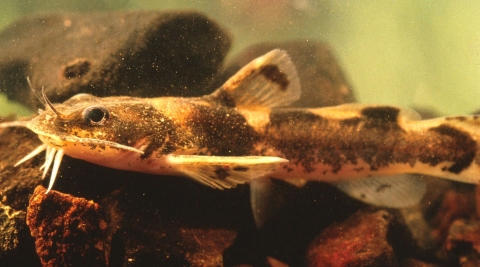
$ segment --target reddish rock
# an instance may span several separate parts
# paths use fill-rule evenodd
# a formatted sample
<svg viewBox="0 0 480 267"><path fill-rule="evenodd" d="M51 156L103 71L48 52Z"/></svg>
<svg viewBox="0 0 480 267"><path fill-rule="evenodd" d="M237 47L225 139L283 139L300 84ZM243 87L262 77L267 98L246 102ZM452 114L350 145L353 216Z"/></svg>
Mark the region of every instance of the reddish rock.
<svg viewBox="0 0 480 267"><path fill-rule="evenodd" d="M469 221L462 219L458 220L455 220L451 225L445 244L447 250L452 251L458 249L459 246L463 246L467 243L478 253L480 253L480 221L477 220Z"/></svg>
<svg viewBox="0 0 480 267"><path fill-rule="evenodd" d="M460 218L469 218L475 215L475 193L473 189L470 185L461 185L461 190L451 189L447 190L444 194L435 216L429 221L434 229L431 234L434 239L439 243L443 243L448 234L450 228L453 221Z"/></svg>
<svg viewBox="0 0 480 267"><path fill-rule="evenodd" d="M55 191L45 194L46 190L43 186L38 186L35 190L30 200L30 204L27 211L27 225L29 226L31 234L35 239L36 250L43 266L106 266L105 260L104 237L107 224L103 217L99 205L91 201Z"/></svg>
<svg viewBox="0 0 480 267"><path fill-rule="evenodd" d="M441 254L452 264L458 264L462 266L480 266L480 220L470 220L460 219L454 221L451 225Z"/></svg>
<svg viewBox="0 0 480 267"><path fill-rule="evenodd" d="M324 230L313 242L309 249L307 258L308 266L312 267L316 266L320 267L335 266L341 267L368 266L398 266L397 260L392 245L388 242L387 237L391 223L394 221L394 217L389 213L383 210L375 212L368 212L360 211L354 214L348 219L342 223L333 225Z"/></svg>

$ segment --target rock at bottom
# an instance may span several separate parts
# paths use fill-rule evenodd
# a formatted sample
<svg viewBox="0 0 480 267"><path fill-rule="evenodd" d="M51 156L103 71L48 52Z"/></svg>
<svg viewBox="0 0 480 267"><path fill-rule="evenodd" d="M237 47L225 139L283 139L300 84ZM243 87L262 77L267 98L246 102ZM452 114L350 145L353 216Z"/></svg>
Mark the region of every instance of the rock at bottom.
<svg viewBox="0 0 480 267"><path fill-rule="evenodd" d="M343 223L334 225L328 228L314 240L309 249L307 258L308 266L324 266L347 266L351 267L356 266L398 266L394 250L387 240L387 236L390 225L394 219L393 215L383 210L371 213L362 211L358 212L353 215Z"/></svg>
<svg viewBox="0 0 480 267"><path fill-rule="evenodd" d="M53 191L45 195L46 190L43 186L37 186L31 198L27 211L27 225L29 226L31 234L35 239L36 250L41 260L43 266L106 266L103 239L106 223L103 219L99 205L83 198L79 198Z"/></svg>

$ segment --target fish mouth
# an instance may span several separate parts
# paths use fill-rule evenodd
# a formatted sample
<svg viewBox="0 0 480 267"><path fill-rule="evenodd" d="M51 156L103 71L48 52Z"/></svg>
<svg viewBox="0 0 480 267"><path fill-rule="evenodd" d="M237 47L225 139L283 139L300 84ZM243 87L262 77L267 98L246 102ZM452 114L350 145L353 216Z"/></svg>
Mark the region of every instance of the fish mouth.
<svg viewBox="0 0 480 267"><path fill-rule="evenodd" d="M52 167L49 184L45 194L49 193L53 186L59 170L65 151L66 147L79 144L87 147L94 148L99 147L103 149L110 148L136 153L143 154L144 152L138 148L124 145L114 142L90 138L83 138L75 136L67 136L63 137L51 135L43 133L37 133L39 138L43 143L17 162L14 166L17 166L36 156L45 150L45 161L39 170L43 170L42 179L44 179L50 167Z"/></svg>
<svg viewBox="0 0 480 267"><path fill-rule="evenodd" d="M75 136L59 136L51 135L43 133L37 133L39 138L42 142L51 146L60 148L67 146L71 144L77 145L78 144L89 147L94 148L99 147L103 149L108 147L109 148L133 152L141 154L144 154L144 151L135 147L123 145L115 142L98 139L92 138L87 138Z"/></svg>

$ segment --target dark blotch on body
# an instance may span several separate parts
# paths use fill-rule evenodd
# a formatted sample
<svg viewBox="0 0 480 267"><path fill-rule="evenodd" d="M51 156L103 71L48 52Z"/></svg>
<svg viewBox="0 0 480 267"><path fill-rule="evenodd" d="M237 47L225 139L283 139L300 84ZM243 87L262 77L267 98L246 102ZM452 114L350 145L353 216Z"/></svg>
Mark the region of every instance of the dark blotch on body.
<svg viewBox="0 0 480 267"><path fill-rule="evenodd" d="M281 127L282 125L289 124L290 126L294 126L296 124L300 126L305 126L305 124L318 124L323 122L327 123L329 121L323 119L321 116L314 114L310 112L302 111L292 111L290 112L278 113L272 112L270 116L270 122L271 126L277 127Z"/></svg>
<svg viewBox="0 0 480 267"><path fill-rule="evenodd" d="M476 151L476 142L471 138L469 134L462 131L453 127L448 125L443 124L441 125L430 129L430 131L440 134L445 139L443 146L447 152L450 158L449 161L455 162L452 166L446 169L447 171L458 174L466 168L468 168L472 163L475 157Z"/></svg>
<svg viewBox="0 0 480 267"><path fill-rule="evenodd" d="M281 90L284 91L287 89L290 82L285 74L281 72L277 65L268 64L263 67L260 71L261 74L269 80L279 85Z"/></svg>
<svg viewBox="0 0 480 267"><path fill-rule="evenodd" d="M367 118L368 119L376 120L380 120L384 122L397 122L397 119L400 111L398 108L390 107L370 107L362 109L361 114Z"/></svg>
<svg viewBox="0 0 480 267"><path fill-rule="evenodd" d="M199 150L206 149L207 154L219 156L243 156L251 154L254 145L258 140L259 136L251 126L247 122L244 117L233 109L227 108L224 106L216 105L212 107L202 106L197 106L197 111L193 113L191 118L189 118L192 135L196 137L197 143Z"/></svg>
<svg viewBox="0 0 480 267"><path fill-rule="evenodd" d="M372 128L376 128L385 130L392 129L398 129L400 128L397 122L400 110L398 108L390 107L370 107L362 109L361 113L366 119L365 123L365 127Z"/></svg>
<svg viewBox="0 0 480 267"><path fill-rule="evenodd" d="M463 116L456 116L454 117L446 117L445 120L450 121L450 120L465 121L467 120L467 117Z"/></svg>

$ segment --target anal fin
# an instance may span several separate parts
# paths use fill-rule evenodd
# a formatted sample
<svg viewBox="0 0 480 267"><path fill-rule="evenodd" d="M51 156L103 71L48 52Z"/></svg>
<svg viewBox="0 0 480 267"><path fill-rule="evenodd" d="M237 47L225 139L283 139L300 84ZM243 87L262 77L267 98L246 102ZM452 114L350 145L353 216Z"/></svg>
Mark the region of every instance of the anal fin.
<svg viewBox="0 0 480 267"><path fill-rule="evenodd" d="M412 206L418 204L423 197L426 191L426 183L421 175L413 174L399 174L401 175L382 176L378 176L362 179L345 181L332 183L342 191L351 197L369 204L391 208L402 208Z"/></svg>

